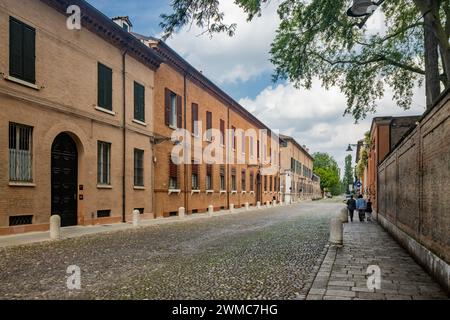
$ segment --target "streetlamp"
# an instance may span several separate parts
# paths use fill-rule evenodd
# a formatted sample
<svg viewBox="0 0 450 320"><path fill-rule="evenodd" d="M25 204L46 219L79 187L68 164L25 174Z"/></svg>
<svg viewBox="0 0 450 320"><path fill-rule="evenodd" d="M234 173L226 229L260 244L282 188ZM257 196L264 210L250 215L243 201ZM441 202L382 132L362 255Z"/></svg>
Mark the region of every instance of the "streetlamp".
<svg viewBox="0 0 450 320"><path fill-rule="evenodd" d="M368 19L377 9L385 0L380 0L376 2L369 0L353 0L353 4L347 11L347 15L350 17L355 18L364 17L364 19L358 24L357 25L360 29L364 26Z"/></svg>
<svg viewBox="0 0 450 320"><path fill-rule="evenodd" d="M353 152L352 146L357 147L357 144L349 144L347 149L346 152Z"/></svg>

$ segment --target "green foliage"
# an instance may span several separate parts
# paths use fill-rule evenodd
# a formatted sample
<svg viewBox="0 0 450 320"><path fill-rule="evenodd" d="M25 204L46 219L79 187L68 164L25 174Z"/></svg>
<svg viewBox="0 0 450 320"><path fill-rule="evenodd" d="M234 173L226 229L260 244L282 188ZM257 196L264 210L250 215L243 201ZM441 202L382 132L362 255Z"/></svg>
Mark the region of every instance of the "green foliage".
<svg viewBox="0 0 450 320"><path fill-rule="evenodd" d="M345 191L350 191L349 188L349 184L353 185L353 174L352 161L352 157L351 155L347 155L345 159L345 170L343 182L343 187Z"/></svg>
<svg viewBox="0 0 450 320"><path fill-rule="evenodd" d="M313 154L314 160L314 173L320 177L321 181L321 190L332 192L332 195L339 195L342 191L342 187L339 174L339 168L337 162L329 154L317 152Z"/></svg>
<svg viewBox="0 0 450 320"><path fill-rule="evenodd" d="M271 60L275 67L274 80L288 80L297 87L311 88L313 78L319 78L325 88L337 85L347 98L347 107L344 114L351 114L356 121L365 118L367 114L375 111L377 101L383 97L386 87L390 87L394 93L394 100L401 108L408 109L411 105L414 87L416 83L422 84L425 73L424 67L423 14L432 14L434 32L439 41L441 60L441 81L447 88L450 84L450 65L450 46L448 41L450 33L450 15L449 0L439 0L431 1L438 7L431 9L426 0L385 0L378 10L382 10L385 18L386 35L370 33L366 26L361 29L357 27L361 20L347 17L346 10L350 4L350 0L280 0L278 11L281 21L271 48ZM166 38L179 28L190 23L194 23L211 34L215 32L225 32L231 36L234 35L236 24L223 24L224 15L219 8L219 0L174 0L172 4L174 12L170 15L163 15L162 25ZM249 20L261 15L262 6L270 0L234 0L247 14Z"/></svg>

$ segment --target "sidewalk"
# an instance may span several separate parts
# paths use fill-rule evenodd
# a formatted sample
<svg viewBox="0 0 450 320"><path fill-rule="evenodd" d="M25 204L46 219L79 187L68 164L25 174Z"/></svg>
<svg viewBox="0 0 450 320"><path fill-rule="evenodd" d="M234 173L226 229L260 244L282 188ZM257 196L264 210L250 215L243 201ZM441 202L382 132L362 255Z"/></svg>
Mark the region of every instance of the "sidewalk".
<svg viewBox="0 0 450 320"><path fill-rule="evenodd" d="M126 223L121 223L86 226L77 226L61 228L61 240L66 239L80 237L94 234L98 234L130 229L134 228L131 221ZM251 207L248 211L244 208L236 208L232 214L229 210L215 211L212 217L205 213L188 215L183 218L177 217L160 218L140 221L139 227L145 227L170 223L180 223L193 220L210 218L220 216L250 212L257 210L263 210L268 209L265 205L258 209L255 207ZM35 232L12 235L4 236L0 236L0 248L14 246L23 245L41 242L51 241L49 231L44 232ZM278 205L276 206L271 206L268 208L282 208L283 206Z"/></svg>
<svg viewBox="0 0 450 320"><path fill-rule="evenodd" d="M355 222L344 224L344 247L330 246L325 258L307 296L307 300L393 300L448 299L448 295L441 288L409 255L382 227L375 222L364 223ZM367 279L366 272L369 265L379 266L381 270L381 289L368 290Z"/></svg>

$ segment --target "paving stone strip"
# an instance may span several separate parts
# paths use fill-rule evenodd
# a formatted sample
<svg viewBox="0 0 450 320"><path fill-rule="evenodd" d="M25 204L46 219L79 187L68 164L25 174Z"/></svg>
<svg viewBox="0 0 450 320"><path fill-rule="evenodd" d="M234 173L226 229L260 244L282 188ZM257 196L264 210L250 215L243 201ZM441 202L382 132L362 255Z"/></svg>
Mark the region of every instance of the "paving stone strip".
<svg viewBox="0 0 450 320"><path fill-rule="evenodd" d="M380 225L373 221L361 223L357 222L344 224L344 246L327 246L327 252L306 298L308 300L414 300L445 299L449 298L442 288L438 285ZM369 266L379 267L381 277L380 288L369 289L368 278L372 273L368 273Z"/></svg>

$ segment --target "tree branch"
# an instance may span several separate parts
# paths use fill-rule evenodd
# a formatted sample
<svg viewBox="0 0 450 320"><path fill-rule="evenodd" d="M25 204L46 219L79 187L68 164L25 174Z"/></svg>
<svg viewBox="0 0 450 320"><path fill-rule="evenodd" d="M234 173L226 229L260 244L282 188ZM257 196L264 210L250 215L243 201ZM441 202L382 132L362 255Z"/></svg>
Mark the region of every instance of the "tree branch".
<svg viewBox="0 0 450 320"><path fill-rule="evenodd" d="M373 43L367 43L358 41L354 41L357 43L364 46L371 46L375 44L381 44L388 40L393 38L411 29L418 27L422 27L424 23L420 22L416 22L392 34L388 35L381 39L377 41L371 42Z"/></svg>

